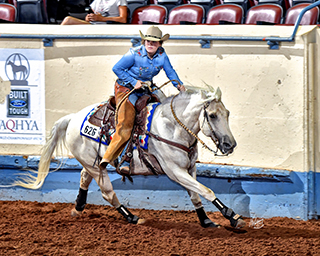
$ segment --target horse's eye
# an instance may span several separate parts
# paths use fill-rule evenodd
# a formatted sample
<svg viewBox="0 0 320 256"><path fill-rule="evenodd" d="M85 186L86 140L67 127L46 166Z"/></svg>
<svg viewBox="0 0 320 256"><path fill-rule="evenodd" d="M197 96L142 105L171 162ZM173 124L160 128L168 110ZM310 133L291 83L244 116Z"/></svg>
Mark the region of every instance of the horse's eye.
<svg viewBox="0 0 320 256"><path fill-rule="evenodd" d="M212 120L213 119L217 118L216 114L211 113L209 116Z"/></svg>

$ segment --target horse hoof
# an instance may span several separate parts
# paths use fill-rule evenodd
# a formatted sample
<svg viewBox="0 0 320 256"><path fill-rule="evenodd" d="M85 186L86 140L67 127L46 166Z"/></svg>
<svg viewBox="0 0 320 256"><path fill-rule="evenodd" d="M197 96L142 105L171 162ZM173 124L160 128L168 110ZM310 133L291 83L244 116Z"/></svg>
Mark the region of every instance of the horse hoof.
<svg viewBox="0 0 320 256"><path fill-rule="evenodd" d="M139 219L137 223L137 225L141 225L146 223L146 219Z"/></svg>
<svg viewBox="0 0 320 256"><path fill-rule="evenodd" d="M206 228L222 228L220 227L222 226L217 223L213 222L208 225L204 227Z"/></svg>
<svg viewBox="0 0 320 256"><path fill-rule="evenodd" d="M71 210L71 216L74 217L81 216L82 214L82 212L81 211L77 211L75 208Z"/></svg>
<svg viewBox="0 0 320 256"><path fill-rule="evenodd" d="M242 216L238 214L234 214L234 212L232 212L233 216L229 219L230 221L231 226L236 229L240 229L244 227L246 224L246 223L242 218Z"/></svg>
<svg viewBox="0 0 320 256"><path fill-rule="evenodd" d="M246 223L242 218L239 218L237 221L235 228L236 229L240 229L244 227L245 227Z"/></svg>
<svg viewBox="0 0 320 256"><path fill-rule="evenodd" d="M222 226L220 225L219 224L214 222L209 219L207 219L200 225L204 228L219 228Z"/></svg>

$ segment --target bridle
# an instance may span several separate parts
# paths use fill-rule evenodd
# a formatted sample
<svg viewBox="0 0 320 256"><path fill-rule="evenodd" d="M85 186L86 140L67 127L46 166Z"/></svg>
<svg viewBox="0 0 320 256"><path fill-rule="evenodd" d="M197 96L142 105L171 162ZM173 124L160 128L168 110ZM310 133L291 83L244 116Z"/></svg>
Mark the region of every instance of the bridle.
<svg viewBox="0 0 320 256"><path fill-rule="evenodd" d="M224 154L220 155L219 153L218 155L219 145L219 141L208 119L208 115L207 110L206 110L209 105L207 102L204 106L204 121L206 120L209 126L209 128L212 134L213 134L213 138L211 137L210 137L216 146L217 147L215 151L208 146L194 133L180 121L176 115L174 110L173 107L173 103L174 99L180 94L176 94L171 100L171 109L173 116L180 126L181 126L191 135L198 141L203 145L203 147L212 152L216 156L227 156Z"/></svg>

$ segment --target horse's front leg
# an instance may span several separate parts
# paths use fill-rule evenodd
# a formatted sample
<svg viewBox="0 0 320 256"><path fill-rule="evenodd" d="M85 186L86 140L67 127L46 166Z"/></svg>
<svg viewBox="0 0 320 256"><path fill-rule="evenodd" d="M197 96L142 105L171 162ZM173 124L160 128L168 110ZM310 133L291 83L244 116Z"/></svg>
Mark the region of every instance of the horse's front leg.
<svg viewBox="0 0 320 256"><path fill-rule="evenodd" d="M178 183L187 189L202 196L206 199L212 202L219 210L225 218L229 220L232 227L237 228L241 228L245 226L245 222L240 215L236 214L232 209L224 205L215 195L213 191L200 183L190 175L185 169L180 166L179 162L176 162L172 161L166 161L165 166L166 166L165 171L169 178Z"/></svg>
<svg viewBox="0 0 320 256"><path fill-rule="evenodd" d="M221 226L211 220L210 220L205 211L200 198L198 194L188 189L187 190L187 191L194 206L201 225L201 226L205 228L212 227L218 228ZM194 167L189 170L189 174L195 179L196 179L196 168L194 164Z"/></svg>
<svg viewBox="0 0 320 256"><path fill-rule="evenodd" d="M115 192L114 192L112 184L110 180L107 172L106 169L101 171L100 172L99 177L95 178L101 190L103 198L116 208L119 213L129 222L127 223L136 224L142 224L146 221L143 219L141 219L137 216L131 213L124 205L120 204Z"/></svg>

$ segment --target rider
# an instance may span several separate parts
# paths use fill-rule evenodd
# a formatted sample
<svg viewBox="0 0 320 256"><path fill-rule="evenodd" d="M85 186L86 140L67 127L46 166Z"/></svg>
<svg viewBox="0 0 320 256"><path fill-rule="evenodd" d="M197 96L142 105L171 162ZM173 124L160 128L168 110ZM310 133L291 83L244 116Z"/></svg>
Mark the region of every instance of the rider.
<svg viewBox="0 0 320 256"><path fill-rule="evenodd" d="M100 163L100 169L105 169L109 163L115 160L125 148L127 142L130 138L134 123L136 111L135 110L135 105L140 96L151 93L148 89L143 87L143 82L152 82L153 77L156 76L162 68L170 80L178 80L180 84L174 81L172 81L173 85L180 91L185 91L185 88L172 66L166 53L161 44L168 39L170 35L166 34L162 37L162 32L158 27L152 26L148 28L145 36L140 30L140 34L142 41L140 46L131 49L114 65L113 70L118 78L115 84L115 94L116 104L118 105L122 98L134 88L135 89L125 101L124 100L118 110L118 118L116 127L116 131ZM125 162L125 166L121 166L120 170L129 171L129 165Z"/></svg>

